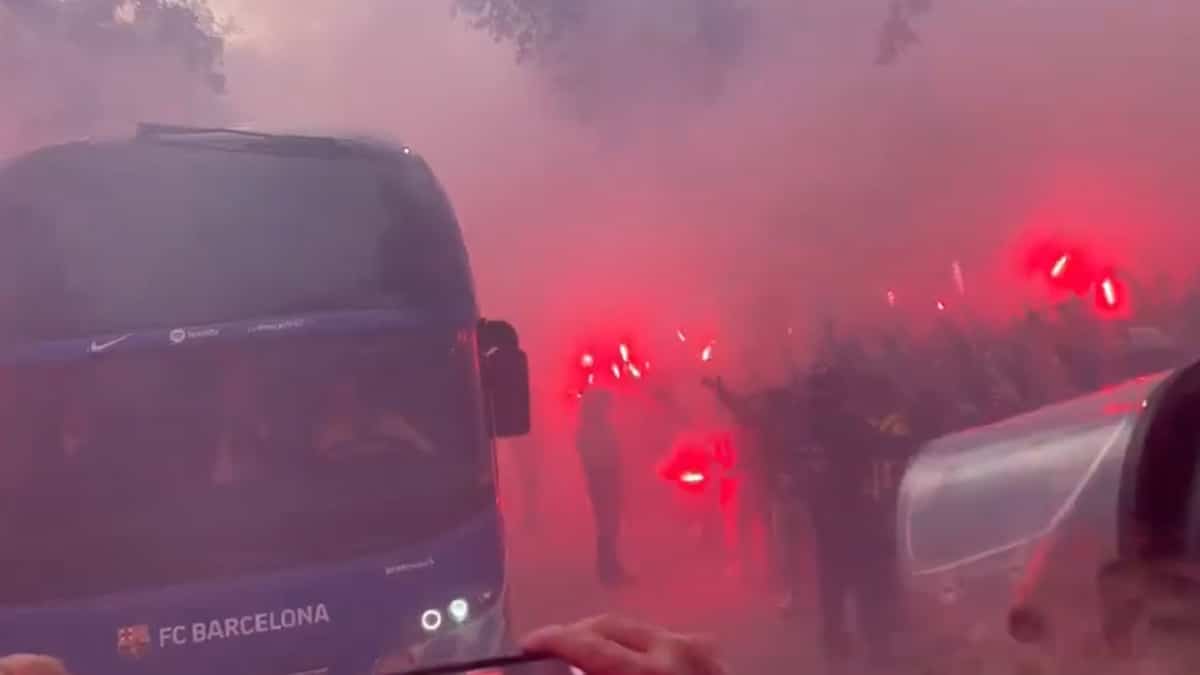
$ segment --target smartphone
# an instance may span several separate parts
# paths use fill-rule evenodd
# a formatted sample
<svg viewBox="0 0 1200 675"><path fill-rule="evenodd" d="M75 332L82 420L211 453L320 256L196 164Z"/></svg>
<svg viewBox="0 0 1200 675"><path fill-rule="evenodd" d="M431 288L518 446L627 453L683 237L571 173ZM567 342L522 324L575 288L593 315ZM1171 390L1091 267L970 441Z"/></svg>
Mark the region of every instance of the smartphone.
<svg viewBox="0 0 1200 675"><path fill-rule="evenodd" d="M547 654L533 653L520 653L479 660L438 664L405 671L392 675L583 675L579 670L560 660Z"/></svg>

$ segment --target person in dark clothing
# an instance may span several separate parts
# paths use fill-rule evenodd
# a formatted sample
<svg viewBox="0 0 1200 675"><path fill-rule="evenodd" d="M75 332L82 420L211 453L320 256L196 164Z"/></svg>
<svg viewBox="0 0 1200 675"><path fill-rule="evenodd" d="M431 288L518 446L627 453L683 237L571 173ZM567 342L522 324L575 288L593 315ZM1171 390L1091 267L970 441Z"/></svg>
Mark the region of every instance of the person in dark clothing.
<svg viewBox="0 0 1200 675"><path fill-rule="evenodd" d="M887 668L891 659L891 644L900 616L898 573L894 529L896 492L912 436L907 417L900 411L879 415L868 402L884 400L881 382L838 369L819 372L810 380L809 407L814 440L826 455L824 474L812 484L811 508L819 580L823 646L831 668L841 667L850 655L851 647L845 611L847 601L853 598L871 664ZM873 386L872 396L856 396L856 384Z"/></svg>
<svg viewBox="0 0 1200 675"><path fill-rule="evenodd" d="M754 455L743 459L743 470L749 481L741 496L739 531L745 538L753 521L771 526L786 506L785 502L793 495L801 436L796 411L794 391L789 387L779 387L748 395L739 395L729 390L720 378L703 380L703 384L712 390L720 402L733 417L737 425L751 435ZM789 530L777 541L771 541L767 563L783 576L789 586L795 581L793 571L783 566L792 567L788 553L796 538ZM743 540L743 549L749 544Z"/></svg>
<svg viewBox="0 0 1200 675"><path fill-rule="evenodd" d="M576 435L576 447L580 457L589 497L591 502L596 535L596 562L598 578L606 585L624 585L632 580L620 562L617 549L620 527L621 505L621 469L619 444L611 419L612 397L609 392L594 388L584 394L581 404L579 424Z"/></svg>

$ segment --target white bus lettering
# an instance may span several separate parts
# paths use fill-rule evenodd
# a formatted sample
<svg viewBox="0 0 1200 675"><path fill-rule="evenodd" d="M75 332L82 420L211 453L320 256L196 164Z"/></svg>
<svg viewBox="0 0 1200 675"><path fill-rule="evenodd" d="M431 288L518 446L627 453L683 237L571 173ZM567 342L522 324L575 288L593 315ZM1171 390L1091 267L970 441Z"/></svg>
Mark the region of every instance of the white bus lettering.
<svg viewBox="0 0 1200 675"><path fill-rule="evenodd" d="M303 626L332 622L328 609L323 603L299 608L289 608L278 611L262 612L235 617L196 622L189 625L166 626L159 629L158 636L160 647L196 644L236 637L245 637L257 634L291 629Z"/></svg>

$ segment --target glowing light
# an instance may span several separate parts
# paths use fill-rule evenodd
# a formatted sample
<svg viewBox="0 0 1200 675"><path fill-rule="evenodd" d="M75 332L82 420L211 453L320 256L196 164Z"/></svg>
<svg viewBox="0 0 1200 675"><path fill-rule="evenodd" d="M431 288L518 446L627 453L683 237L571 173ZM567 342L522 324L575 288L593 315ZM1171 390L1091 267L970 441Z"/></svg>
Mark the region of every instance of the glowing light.
<svg viewBox="0 0 1200 675"><path fill-rule="evenodd" d="M1118 311L1126 301L1126 295L1123 285L1110 269L1101 274L1100 279L1096 286L1096 304L1101 311L1110 312Z"/></svg>
<svg viewBox="0 0 1200 675"><path fill-rule="evenodd" d="M896 293L892 290L888 290L886 294L889 306L894 307L896 306Z"/></svg>
<svg viewBox="0 0 1200 675"><path fill-rule="evenodd" d="M704 482L705 478L703 473L696 471L685 471L680 474L679 482L690 485L696 485Z"/></svg>
<svg viewBox="0 0 1200 675"><path fill-rule="evenodd" d="M965 280L962 267L959 261L955 260L952 264L952 272L957 291L961 295L965 295Z"/></svg>
<svg viewBox="0 0 1200 675"><path fill-rule="evenodd" d="M630 354L629 347L623 343L619 345L619 351L622 361L629 362Z"/></svg>
<svg viewBox="0 0 1200 675"><path fill-rule="evenodd" d="M676 329L676 335L677 339L682 343L687 341L686 335L682 329Z"/></svg>
<svg viewBox="0 0 1200 675"><path fill-rule="evenodd" d="M468 601L462 598L459 598L452 601L448 607L448 615L457 623L463 623L469 617L470 609Z"/></svg>
<svg viewBox="0 0 1200 675"><path fill-rule="evenodd" d="M1051 278L1058 279L1063 276L1070 261L1070 254L1063 254L1055 262L1050 271Z"/></svg>
<svg viewBox="0 0 1200 675"><path fill-rule="evenodd" d="M595 382L595 377L596 377L594 372L590 373L589 372L587 376L587 380L586 380L588 385L593 385Z"/></svg>
<svg viewBox="0 0 1200 675"><path fill-rule="evenodd" d="M1104 300L1107 305L1113 308L1118 302L1115 284L1111 278L1105 278L1100 285Z"/></svg>
<svg viewBox="0 0 1200 675"><path fill-rule="evenodd" d="M442 624L442 615L437 609L428 609L422 614L420 619L422 628L428 632L433 632L438 630Z"/></svg>
<svg viewBox="0 0 1200 675"><path fill-rule="evenodd" d="M627 364L627 368L630 374L636 379L640 379L642 375L641 371L635 364L629 363L631 364Z"/></svg>
<svg viewBox="0 0 1200 675"><path fill-rule="evenodd" d="M702 350L700 357L702 361L707 362L711 361L713 357L713 351L714 345L711 343Z"/></svg>
<svg viewBox="0 0 1200 675"><path fill-rule="evenodd" d="M620 379L621 377L621 369L619 365L615 363L611 364L611 372L615 378Z"/></svg>
<svg viewBox="0 0 1200 675"><path fill-rule="evenodd" d="M644 364L643 366L643 370L648 371L650 370L651 366L651 362L647 360Z"/></svg>
<svg viewBox="0 0 1200 675"><path fill-rule="evenodd" d="M589 353L586 353L581 356L580 361L580 365L584 368L590 368L594 366L595 360L593 355Z"/></svg>
<svg viewBox="0 0 1200 675"><path fill-rule="evenodd" d="M946 305L941 301L937 301L936 306L939 311L945 311L946 307Z"/></svg>

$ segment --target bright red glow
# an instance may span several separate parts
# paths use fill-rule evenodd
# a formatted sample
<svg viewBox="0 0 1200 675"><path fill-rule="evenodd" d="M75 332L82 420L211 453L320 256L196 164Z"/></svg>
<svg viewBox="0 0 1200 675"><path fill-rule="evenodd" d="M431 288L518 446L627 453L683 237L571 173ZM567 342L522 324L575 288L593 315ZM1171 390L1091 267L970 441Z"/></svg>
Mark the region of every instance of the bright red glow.
<svg viewBox="0 0 1200 675"><path fill-rule="evenodd" d="M677 339L682 343L687 341L686 335L682 329L676 329L676 335Z"/></svg>
<svg viewBox="0 0 1200 675"><path fill-rule="evenodd" d="M896 293L892 290L888 290L886 294L888 304L892 307L896 307Z"/></svg>
<svg viewBox="0 0 1200 675"><path fill-rule="evenodd" d="M946 305L941 301L937 301L936 306L936 308L940 311L945 311L946 309Z"/></svg>
<svg viewBox="0 0 1200 675"><path fill-rule="evenodd" d="M1057 279L1062 278L1070 261L1070 255L1063 253L1056 261L1052 267L1049 274L1052 279Z"/></svg>
<svg viewBox="0 0 1200 675"><path fill-rule="evenodd" d="M1030 253L1029 265L1053 289L1070 292L1081 295L1087 293L1097 281L1097 268L1093 256L1080 246L1046 242Z"/></svg>
<svg viewBox="0 0 1200 675"><path fill-rule="evenodd" d="M1096 287L1096 302L1100 310L1107 312L1115 312L1121 310L1125 303L1125 293L1122 285L1112 272L1106 272L1102 277Z"/></svg>
<svg viewBox="0 0 1200 675"><path fill-rule="evenodd" d="M1117 297L1114 282L1110 279L1107 278L1102 281L1100 286L1106 303L1110 306L1115 306L1117 303Z"/></svg>
<svg viewBox="0 0 1200 675"><path fill-rule="evenodd" d="M708 473L713 465L712 448L708 447L706 443L691 441L677 446L673 449L663 465L659 467L660 474L663 478L676 484L688 492L698 493L703 491L708 480Z"/></svg>
<svg viewBox="0 0 1200 675"><path fill-rule="evenodd" d="M727 471L733 470L736 464L736 451L732 441L732 437L728 434L719 434L714 436L712 441L713 451L713 459L718 466Z"/></svg>
<svg viewBox="0 0 1200 675"><path fill-rule="evenodd" d="M589 340L585 349L580 351L572 361L575 370L569 376L567 391L571 399L577 398L576 394L585 392L592 387L612 386L615 382L627 387L646 379L649 371L649 362L636 346L636 342L629 339L616 340L611 337L607 340Z"/></svg>
<svg viewBox="0 0 1200 675"><path fill-rule="evenodd" d="M711 342L702 351L700 357L702 362L707 362L711 361L713 357L713 352L714 346Z"/></svg>

